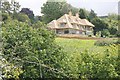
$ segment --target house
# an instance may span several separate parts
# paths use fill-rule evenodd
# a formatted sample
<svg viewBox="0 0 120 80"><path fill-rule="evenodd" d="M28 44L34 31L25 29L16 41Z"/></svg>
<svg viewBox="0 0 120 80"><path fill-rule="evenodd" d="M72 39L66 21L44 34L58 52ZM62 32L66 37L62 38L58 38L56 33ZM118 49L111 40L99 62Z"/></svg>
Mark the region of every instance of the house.
<svg viewBox="0 0 120 80"><path fill-rule="evenodd" d="M57 34L73 34L88 35L92 35L93 33L93 27L95 27L92 23L85 19L81 19L80 20L79 15L77 12L75 16L72 15L72 12L69 12L69 14L64 14L63 16L56 20L54 20L49 23L48 22L48 27L47 25L48 29L52 30Z"/></svg>

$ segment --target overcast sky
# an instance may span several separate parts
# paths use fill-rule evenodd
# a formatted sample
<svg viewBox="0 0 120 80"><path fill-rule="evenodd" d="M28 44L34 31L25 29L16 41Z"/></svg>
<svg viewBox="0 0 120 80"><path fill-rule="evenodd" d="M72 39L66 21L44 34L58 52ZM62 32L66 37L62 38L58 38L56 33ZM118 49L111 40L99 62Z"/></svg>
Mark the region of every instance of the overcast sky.
<svg viewBox="0 0 120 80"><path fill-rule="evenodd" d="M118 1L120 0L67 0L67 3L69 3L73 6L79 8L84 8L90 11L92 8L98 15L99 16L107 15L109 13L118 13ZM44 3L48 0L15 0L18 1L20 4L22 9L23 8L31 8L29 9L33 10L34 14L37 15L41 15L40 11L41 13L41 7L43 6L43 2Z"/></svg>

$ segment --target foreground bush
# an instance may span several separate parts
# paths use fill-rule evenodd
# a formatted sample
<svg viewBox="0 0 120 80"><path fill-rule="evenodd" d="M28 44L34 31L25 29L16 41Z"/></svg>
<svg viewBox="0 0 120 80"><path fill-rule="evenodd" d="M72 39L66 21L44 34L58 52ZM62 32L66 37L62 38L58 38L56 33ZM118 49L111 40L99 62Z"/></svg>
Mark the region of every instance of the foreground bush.
<svg viewBox="0 0 120 80"><path fill-rule="evenodd" d="M59 72L55 70L62 70L62 68L61 66L64 61L61 59L64 59L64 54L59 46L58 46L54 43L54 39L55 37L53 33L49 31L44 27L44 28L40 26L40 28L34 28L26 23L15 21L9 21L2 25L2 32L3 46L2 50L3 58L4 58L10 63L11 63L19 68L24 72L18 76L22 79L23 77L26 78L44 78L57 77L61 77L65 75L62 73L57 73ZM4 75L10 75L4 72L3 76ZM14 74L12 74L11 78L13 77L14 79Z"/></svg>
<svg viewBox="0 0 120 80"><path fill-rule="evenodd" d="M23 78L34 78L35 80L38 78L70 78L92 80L105 80L111 78L111 79L114 78L118 79L120 75L120 70L119 65L120 67L119 61L120 63L120 57L118 51L118 46L116 45L110 45L108 49L102 53L89 52L89 50L84 51L80 53L75 53L69 54L69 53L62 50L59 46L54 43L55 35L51 32L46 29L44 24L40 23L37 23L32 26L30 26L26 23L21 23L17 21L9 21L2 25L2 35L3 45L2 52L2 56L9 65L8 64L9 70L7 67L7 69L3 67L3 75L5 75L4 78L15 78L23 80ZM39 25L44 26L39 28ZM16 72L17 74L17 75L15 74ZM34 25L34 29L33 27Z"/></svg>
<svg viewBox="0 0 120 80"><path fill-rule="evenodd" d="M115 78L118 79L119 77L118 73L116 69L117 67L118 69L117 60L119 58L118 56L117 47L111 46L112 47L111 50L107 50L103 53L100 54L99 52L99 54L93 53L92 54L86 51L86 52L81 54L82 61L81 65L79 65L80 72L81 74L81 78L86 78L94 80L98 79L96 80L107 80Z"/></svg>

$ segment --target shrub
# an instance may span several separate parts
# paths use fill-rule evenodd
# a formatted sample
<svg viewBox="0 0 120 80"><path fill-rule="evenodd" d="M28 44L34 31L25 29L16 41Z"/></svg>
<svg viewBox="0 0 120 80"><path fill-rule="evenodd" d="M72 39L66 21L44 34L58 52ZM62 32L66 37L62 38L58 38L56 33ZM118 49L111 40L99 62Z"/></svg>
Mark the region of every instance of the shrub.
<svg viewBox="0 0 120 80"><path fill-rule="evenodd" d="M110 33L108 29L103 29L103 31L101 31L101 35L107 37L109 37Z"/></svg>
<svg viewBox="0 0 120 80"><path fill-rule="evenodd" d="M120 37L120 31L117 31L116 34L117 37Z"/></svg>
<svg viewBox="0 0 120 80"><path fill-rule="evenodd" d="M115 52L113 52L113 48L111 51L107 50L105 51L103 55L105 55L101 58L98 56L101 54L97 54L97 56L94 52L94 54L89 53L89 51L82 53L81 54L82 61L80 65L79 64L79 69L81 76L79 77L83 78L87 78L91 80L97 80L95 79L100 80L104 80L112 78L118 78L119 75L118 74L116 70L116 66L117 62L116 59L117 61L117 54L116 56L112 54L116 54L116 50Z"/></svg>
<svg viewBox="0 0 120 80"><path fill-rule="evenodd" d="M44 78L57 77L64 76L64 74L62 73L58 73L58 70L63 70L61 66L64 61L64 53L60 47L54 43L54 38L55 38L54 34L50 31L49 31L45 28L37 28L37 29L30 26L26 23L15 21L9 21L2 25L2 32L3 46L2 50L3 58L4 58L10 63L11 63L16 66L20 68L24 71L21 75L20 73L21 80L24 76L25 79L26 77L33 78L39 78L46 77Z"/></svg>
<svg viewBox="0 0 120 80"><path fill-rule="evenodd" d="M103 40L97 40L94 44L94 45L99 46L108 46L114 44L115 44L116 41L112 40L109 40L105 39Z"/></svg>

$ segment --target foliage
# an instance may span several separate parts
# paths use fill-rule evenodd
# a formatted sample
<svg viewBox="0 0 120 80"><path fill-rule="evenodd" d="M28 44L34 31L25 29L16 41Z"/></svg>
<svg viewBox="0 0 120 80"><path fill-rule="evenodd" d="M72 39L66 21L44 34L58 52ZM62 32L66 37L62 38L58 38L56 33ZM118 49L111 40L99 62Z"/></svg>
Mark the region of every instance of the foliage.
<svg viewBox="0 0 120 80"><path fill-rule="evenodd" d="M118 46L116 45L104 46L102 47L98 46L94 46L94 42L96 41L89 40L85 40L71 39L57 38L56 41L58 44L61 44L67 53L67 57L68 61L66 61L66 64L68 65L64 66L69 68L65 70L67 71L65 72L67 72L74 77L71 78L77 78L89 80L89 79L92 80L103 80L115 78L115 79L119 79L119 74L118 76L119 70L118 72L119 67L118 60L119 57L117 56L119 55L118 50ZM88 49L86 50L82 50L83 48ZM90 46L87 46L88 45Z"/></svg>
<svg viewBox="0 0 120 80"><path fill-rule="evenodd" d="M103 31L101 31L101 36L104 37L109 37L110 35L110 33L108 29L103 29Z"/></svg>
<svg viewBox="0 0 120 80"><path fill-rule="evenodd" d="M115 35L117 33L117 29L113 27L108 29L110 30L109 31L111 35Z"/></svg>
<svg viewBox="0 0 120 80"><path fill-rule="evenodd" d="M2 13L10 13L11 9L11 3L10 5L9 1L6 1L2 0L1 3L1 9Z"/></svg>
<svg viewBox="0 0 120 80"><path fill-rule="evenodd" d="M117 37L120 37L120 31L117 31L116 34Z"/></svg>
<svg viewBox="0 0 120 80"><path fill-rule="evenodd" d="M87 19L88 17L87 13L85 9L80 9L79 12L79 17L82 19Z"/></svg>
<svg viewBox="0 0 120 80"><path fill-rule="evenodd" d="M18 13L16 17L13 18L16 19L21 22L30 22L30 21L29 17L25 14L23 13L19 13L19 15Z"/></svg>
<svg viewBox="0 0 120 80"><path fill-rule="evenodd" d="M113 20L118 20L118 15L114 13L109 13L108 15L108 19Z"/></svg>
<svg viewBox="0 0 120 80"><path fill-rule="evenodd" d="M95 25L94 30L94 34L96 34L96 32L101 31L104 29L108 29L108 24L99 18L94 18L91 22Z"/></svg>
<svg viewBox="0 0 120 80"><path fill-rule="evenodd" d="M44 3L42 8L41 6L41 11L42 9L41 13L45 14L43 16L43 21L47 23L48 23L53 20L56 19L57 19L70 11L72 11L74 13L78 12L78 9L74 7L73 7L69 4L65 2L67 1L61 1L61 2L54 0L48 0L45 4Z"/></svg>
<svg viewBox="0 0 120 80"><path fill-rule="evenodd" d="M108 50L105 51L103 57L102 55L102 59L99 55L101 54L92 54L87 51L81 54L82 62L80 66L79 64L80 68L80 70L79 68L81 74L81 78L83 78L87 77L89 79L95 79L97 78L98 80L101 79L99 80L103 79L101 80L112 78L117 78L118 76L118 75L115 69L116 67L116 65L117 61L116 63L117 57L119 55L113 55L115 54L114 49L110 48L113 50L112 52Z"/></svg>
<svg viewBox="0 0 120 80"><path fill-rule="evenodd" d="M46 28L46 24L45 24L42 22L39 21L35 23L31 26L34 28Z"/></svg>
<svg viewBox="0 0 120 80"><path fill-rule="evenodd" d="M42 16L35 16L34 18L34 22L42 21Z"/></svg>
<svg viewBox="0 0 120 80"><path fill-rule="evenodd" d="M3 76L2 77L9 79L10 78L19 79L19 76L22 72L23 74L23 72L20 67L15 66L15 65L8 62L3 58L4 59L0 60L0 65L2 70L2 74Z"/></svg>
<svg viewBox="0 0 120 80"><path fill-rule="evenodd" d="M3 42L3 50L2 48L3 58L4 58L10 63L16 66L21 67L23 68L20 68L24 71L20 76L21 80L24 76L24 78L30 77L35 78L46 78L61 77L65 76L63 72L62 74L62 63L64 63L64 60L61 59L64 59L64 52L62 52L61 48L56 45L55 45L54 41L54 37L53 33L49 31L45 28L33 28L30 26L28 24L16 21L9 21L2 25L2 32L3 38L2 36Z"/></svg>
<svg viewBox="0 0 120 80"><path fill-rule="evenodd" d="M19 11L20 7L20 6L19 2L14 1L16 0L11 0L11 5L12 9L10 9L14 12L12 13L17 13Z"/></svg>
<svg viewBox="0 0 120 80"><path fill-rule="evenodd" d="M30 19L33 24L34 20L34 15L33 11L28 8L22 8L20 12L21 13L23 13L27 15Z"/></svg>
<svg viewBox="0 0 120 80"><path fill-rule="evenodd" d="M89 20L92 20L97 17L97 14L93 11L95 10L91 10L89 14Z"/></svg>
<svg viewBox="0 0 120 80"><path fill-rule="evenodd" d="M9 1L3 0L1 2L2 6L1 4L1 9L2 13L9 13L7 14L13 13L17 13L18 12L20 7L19 2L14 1L12 0L11 3Z"/></svg>
<svg viewBox="0 0 120 80"><path fill-rule="evenodd" d="M111 19L113 18L109 18L109 15L108 18L103 18L102 21L103 19L105 23L106 22L108 25L108 29L110 33L110 35L112 35L116 36L118 31L118 25L119 21L114 19L115 18Z"/></svg>
<svg viewBox="0 0 120 80"><path fill-rule="evenodd" d="M115 40L109 40L105 39L103 40L97 40L94 44L94 45L101 46L110 46L108 45L116 44L118 42Z"/></svg>
<svg viewBox="0 0 120 80"><path fill-rule="evenodd" d="M2 13L2 21L4 21L8 19L9 19L9 14L5 13Z"/></svg>

